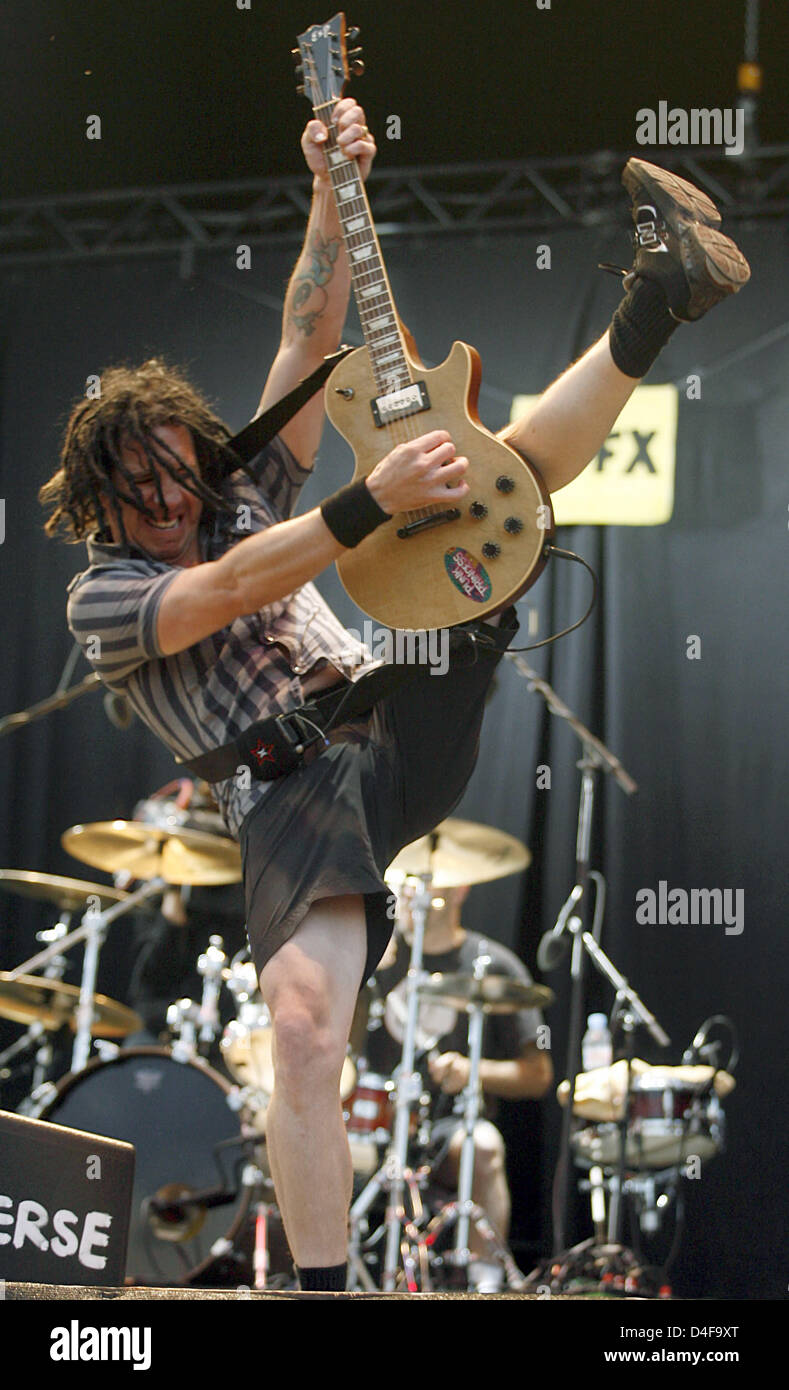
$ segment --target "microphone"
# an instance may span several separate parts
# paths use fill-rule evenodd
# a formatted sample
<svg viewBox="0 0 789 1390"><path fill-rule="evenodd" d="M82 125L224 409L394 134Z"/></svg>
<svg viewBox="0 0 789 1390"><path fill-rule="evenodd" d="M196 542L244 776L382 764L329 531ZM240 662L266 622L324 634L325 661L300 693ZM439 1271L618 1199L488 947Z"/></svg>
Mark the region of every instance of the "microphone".
<svg viewBox="0 0 789 1390"><path fill-rule="evenodd" d="M109 691L103 696L103 702L105 713L114 727L124 730L131 726L134 718L134 712L126 696Z"/></svg>
<svg viewBox="0 0 789 1390"><path fill-rule="evenodd" d="M543 936L539 944L536 957L538 968L545 973L557 967L564 955L569 944L569 939L563 934L573 908L583 895L583 886L576 884L561 910L554 928Z"/></svg>
<svg viewBox="0 0 789 1390"><path fill-rule="evenodd" d="M225 1187L194 1190L183 1184L168 1184L146 1199L145 1204L147 1219L155 1235L163 1241L179 1242L191 1239L201 1230L208 1210L214 1207L226 1205L235 1200L237 1193L229 1191Z"/></svg>

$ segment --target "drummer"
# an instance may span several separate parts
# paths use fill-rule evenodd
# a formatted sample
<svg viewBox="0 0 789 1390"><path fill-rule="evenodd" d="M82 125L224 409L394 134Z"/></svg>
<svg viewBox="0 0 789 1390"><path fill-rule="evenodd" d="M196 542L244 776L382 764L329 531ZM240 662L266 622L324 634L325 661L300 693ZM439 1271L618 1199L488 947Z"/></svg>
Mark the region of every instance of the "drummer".
<svg viewBox="0 0 789 1390"><path fill-rule="evenodd" d="M491 1013L486 1016L480 1077L485 1116L476 1123L472 1199L481 1206L505 1243L509 1232L511 1207L504 1140L494 1121L499 1100L541 1099L553 1084L553 1068L549 1052L538 1046L543 1015L531 1008L509 1013ZM453 1099L463 1090L469 1080L468 1017L440 1000L422 1000L419 1012L416 1065L433 1094L431 1156L435 1158L433 1177L438 1186L457 1191L462 1143L462 1114L451 1114ZM511 950L461 926L461 914L469 887L442 888L429 910L424 935L424 969L431 973L472 975L481 948L489 960L485 973L507 976L531 985L529 972ZM405 980L410 964L411 915L407 888L401 897L397 929L374 977L380 999L385 1000L381 1025L368 1033L366 1062L372 1071L389 1076L400 1062L405 1012ZM472 1224L469 1245L473 1257L469 1270L469 1286L479 1292L496 1292L503 1285L504 1268L485 1259L486 1245Z"/></svg>

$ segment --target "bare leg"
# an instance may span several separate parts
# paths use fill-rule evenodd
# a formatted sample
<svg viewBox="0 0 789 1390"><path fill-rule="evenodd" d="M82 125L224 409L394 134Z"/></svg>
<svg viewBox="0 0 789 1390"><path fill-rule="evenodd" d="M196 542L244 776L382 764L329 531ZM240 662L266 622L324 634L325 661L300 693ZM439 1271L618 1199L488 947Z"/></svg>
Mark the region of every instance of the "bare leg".
<svg viewBox="0 0 789 1390"><path fill-rule="evenodd" d="M574 479L599 451L619 414L639 382L620 371L612 360L607 333L573 364L547 389L529 412L500 431L500 436L520 450L538 469L549 492L554 492Z"/></svg>
<svg viewBox="0 0 789 1390"><path fill-rule="evenodd" d="M352 1189L353 1171L340 1100L340 1077L366 955L365 915L362 897L350 896L323 900L314 904L292 938L278 951L260 974L261 992L271 1014L273 1028L275 1085L266 1120L267 1149L279 1207L294 1260L301 1268L344 1264L347 1252L347 1217Z"/></svg>

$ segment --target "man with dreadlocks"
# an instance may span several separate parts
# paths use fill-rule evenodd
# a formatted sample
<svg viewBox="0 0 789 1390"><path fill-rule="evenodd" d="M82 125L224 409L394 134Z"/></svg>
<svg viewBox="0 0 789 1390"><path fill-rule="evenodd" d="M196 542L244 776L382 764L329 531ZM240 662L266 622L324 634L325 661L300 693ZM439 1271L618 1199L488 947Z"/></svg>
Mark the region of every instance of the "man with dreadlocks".
<svg viewBox="0 0 789 1390"><path fill-rule="evenodd" d="M59 471L41 493L54 511L48 526L88 540L90 567L70 585L70 627L109 689L122 691L140 716L190 770L199 758L224 758L262 719L296 710L321 690L341 689L372 664L368 653L345 632L310 581L394 513L465 498L467 459L457 457L449 433L437 429L395 448L363 479L301 516L291 514L317 450L324 419L320 396L301 409L257 459L251 475L225 472L229 432L181 375L152 360L136 370L114 369L102 375L100 399L80 402L69 422ZM274 1029L277 1083L267 1114L267 1148L285 1228L303 1289L345 1287L346 1225L353 1170L339 1100L339 1081L360 984L375 970L392 931L384 872L399 848L433 829L457 804L473 768L485 700L495 666L518 626L511 609L492 622L454 630L451 669L442 679L423 679L427 668L334 734L329 748L276 781L222 774L209 777L227 825L241 840L249 941ZM644 162L631 159L622 178L633 200L637 250L623 299L606 334L551 386L529 414L501 432L540 472L550 492L571 481L599 450L624 404L678 323L696 319L748 280L748 263L719 230L717 209L692 186ZM324 126L311 120L301 142L315 180L306 241L286 295L282 340L262 395L261 410L278 400L337 347L348 305L349 273L322 149ZM376 149L360 108L348 98L336 107L340 146L367 176Z"/></svg>

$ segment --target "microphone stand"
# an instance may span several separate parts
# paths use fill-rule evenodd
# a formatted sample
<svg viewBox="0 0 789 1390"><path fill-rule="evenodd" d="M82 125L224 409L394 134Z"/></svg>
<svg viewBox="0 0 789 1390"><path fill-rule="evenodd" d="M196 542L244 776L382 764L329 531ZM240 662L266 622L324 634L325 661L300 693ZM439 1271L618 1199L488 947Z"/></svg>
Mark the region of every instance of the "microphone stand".
<svg viewBox="0 0 789 1390"><path fill-rule="evenodd" d="M588 729L561 700L551 686L536 673L520 655L513 653L510 658L529 682L529 689L539 691L551 711L570 725L582 745L583 755L577 764L581 772L581 782L576 839L575 887L570 897L570 906L581 904L581 913L591 875L590 856L596 777L601 771L612 775L628 796L637 792L637 785L627 773L618 759ZM570 1091L562 1122L559 1152L554 1187L553 1220L555 1254L564 1251L570 1167L570 1147L576 1079L581 1069L581 1048L584 996L583 918L576 913L568 921L564 909L556 928L544 937L541 946L556 945L566 926L572 938L571 975L567 1066Z"/></svg>
<svg viewBox="0 0 789 1390"><path fill-rule="evenodd" d="M617 1179L612 1185L611 1205L609 1210L608 1239L611 1244L621 1244L622 1211L622 1198L624 1190L630 1101L635 1029L641 1025L645 1026L658 1045L664 1048L670 1046L670 1039L637 993L617 969L590 933L582 933L581 943L600 973L604 975L616 990L616 1009L620 1014L620 1023L626 1039L626 1085L621 1119L619 1123L620 1135Z"/></svg>

